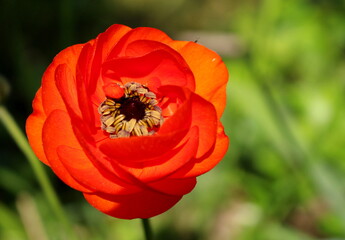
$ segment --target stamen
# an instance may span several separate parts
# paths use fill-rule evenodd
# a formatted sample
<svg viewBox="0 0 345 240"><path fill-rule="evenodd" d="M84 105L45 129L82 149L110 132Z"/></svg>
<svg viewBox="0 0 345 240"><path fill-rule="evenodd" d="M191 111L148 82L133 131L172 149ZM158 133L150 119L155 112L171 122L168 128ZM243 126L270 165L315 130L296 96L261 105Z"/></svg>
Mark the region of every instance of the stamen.
<svg viewBox="0 0 345 240"><path fill-rule="evenodd" d="M99 105L98 111L100 115L101 125L102 130L108 133L110 138L137 136L146 136L154 134L163 123L162 110L158 105L158 101L156 99L156 93L150 92L148 88L138 83L130 82L121 87L124 92L123 96L119 98L112 98L108 97Z"/></svg>

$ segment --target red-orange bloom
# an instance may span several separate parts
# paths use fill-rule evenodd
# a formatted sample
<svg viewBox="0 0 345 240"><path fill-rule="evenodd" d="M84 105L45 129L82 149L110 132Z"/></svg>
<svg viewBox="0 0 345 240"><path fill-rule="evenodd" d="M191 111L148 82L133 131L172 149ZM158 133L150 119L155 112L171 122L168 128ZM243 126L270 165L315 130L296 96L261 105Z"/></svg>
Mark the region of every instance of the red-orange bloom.
<svg viewBox="0 0 345 240"><path fill-rule="evenodd" d="M98 210L115 217L127 219L152 217L169 209L194 188L196 181L196 177L212 169L222 158L227 150L229 142L220 120L226 103L226 84L229 76L225 65L217 54L194 42L174 41L161 31L151 28L138 28L134 29L121 25L113 25L108 30L89 42L69 47L58 54L43 75L42 84L33 101L33 112L27 120L26 129L30 144L40 160L51 168L57 176L69 186L83 193L87 201Z"/></svg>

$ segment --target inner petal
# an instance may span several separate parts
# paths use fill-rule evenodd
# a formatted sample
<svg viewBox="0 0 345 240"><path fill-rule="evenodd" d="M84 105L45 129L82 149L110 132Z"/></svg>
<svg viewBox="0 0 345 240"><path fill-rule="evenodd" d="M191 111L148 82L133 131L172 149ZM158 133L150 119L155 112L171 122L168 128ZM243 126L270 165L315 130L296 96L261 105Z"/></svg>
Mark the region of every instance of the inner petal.
<svg viewBox="0 0 345 240"><path fill-rule="evenodd" d="M153 91L157 91L160 86L171 85L189 88L194 91L194 77L188 66L181 57L179 58L168 51L164 50L153 50L153 51L143 56L137 57L123 57L110 60L104 63L102 67L102 77L106 82L115 79L117 79L124 83L129 82L137 82L145 85Z"/></svg>

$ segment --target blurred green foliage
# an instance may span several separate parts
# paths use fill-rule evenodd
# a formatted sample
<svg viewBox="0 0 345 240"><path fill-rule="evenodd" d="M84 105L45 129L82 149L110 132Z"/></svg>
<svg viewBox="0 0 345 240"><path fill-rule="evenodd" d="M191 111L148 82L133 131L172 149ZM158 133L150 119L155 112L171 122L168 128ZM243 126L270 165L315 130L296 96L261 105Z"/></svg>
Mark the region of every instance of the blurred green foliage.
<svg viewBox="0 0 345 240"><path fill-rule="evenodd" d="M341 0L199 0L160 1L156 0L105 0L101 1L81 0L72 1L16 0L0 0L0 26L2 30L0 41L0 74L8 80L11 86L11 93L5 104L23 128L25 120L31 111L31 102L40 83L41 75L54 56L62 49L72 44L89 40L114 23L123 23L132 27L143 26L157 27L173 36L185 30L199 30L234 34L243 48L240 55L223 56L231 75L228 89L228 105L223 118L226 131L231 139L231 146L225 158L215 169L201 177L195 190L168 212L152 219L156 239L207 240L220 240L231 239L246 240L345 239L345 149L345 113L344 109L345 73L345 2ZM0 239L33 239L29 232L31 227L41 234L37 239L61 239L58 226L27 162L1 124L0 127ZM79 193L67 187L51 174L50 176L80 239L100 240L107 239L142 239L143 235L139 220L127 221L110 218L100 213L87 204ZM28 226L24 216L29 213L31 221Z"/></svg>

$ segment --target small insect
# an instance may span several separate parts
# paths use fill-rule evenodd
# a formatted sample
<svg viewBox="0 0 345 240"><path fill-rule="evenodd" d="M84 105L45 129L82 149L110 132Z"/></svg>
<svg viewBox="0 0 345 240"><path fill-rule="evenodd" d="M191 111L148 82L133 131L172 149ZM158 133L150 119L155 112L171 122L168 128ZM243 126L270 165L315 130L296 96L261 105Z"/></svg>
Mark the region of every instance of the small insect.
<svg viewBox="0 0 345 240"><path fill-rule="evenodd" d="M200 38L200 36L196 36L195 40L192 42L197 43L198 43Z"/></svg>

